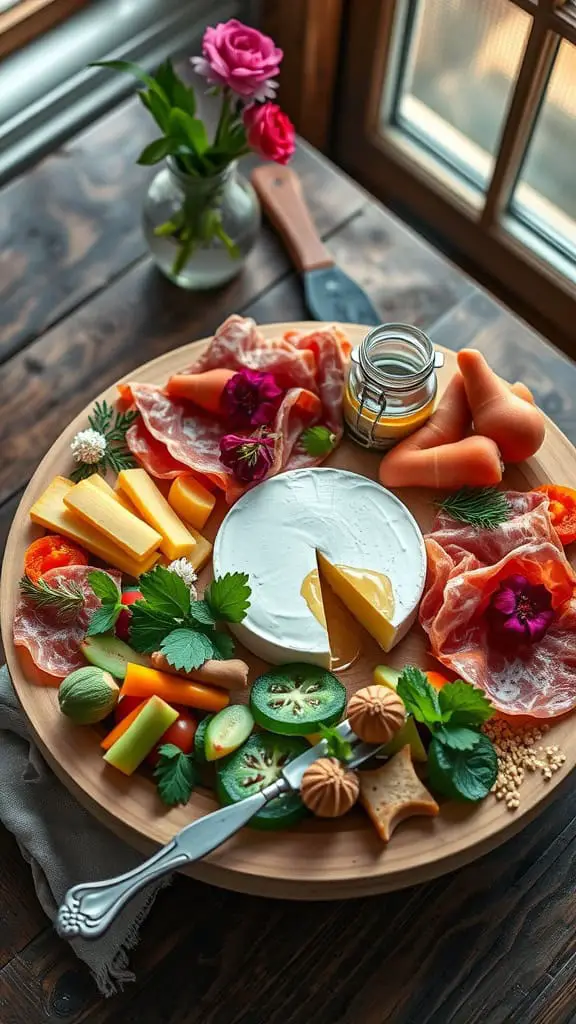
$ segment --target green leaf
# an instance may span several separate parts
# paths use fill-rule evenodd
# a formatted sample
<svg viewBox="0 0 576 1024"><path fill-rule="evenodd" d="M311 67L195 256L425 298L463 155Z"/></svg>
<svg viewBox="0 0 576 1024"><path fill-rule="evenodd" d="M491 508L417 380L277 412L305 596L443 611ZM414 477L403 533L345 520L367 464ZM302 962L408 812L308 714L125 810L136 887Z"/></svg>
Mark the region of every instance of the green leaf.
<svg viewBox="0 0 576 1024"><path fill-rule="evenodd" d="M188 672L200 667L207 660L212 658L213 646L209 638L203 633L191 629L179 628L171 631L163 640L160 646L161 651L174 668Z"/></svg>
<svg viewBox="0 0 576 1024"><path fill-rule="evenodd" d="M479 733L477 741L471 750L454 750L435 738L431 741L428 752L428 781L432 790L450 798L475 802L485 798L496 780L498 769L497 755L491 742L484 734Z"/></svg>
<svg viewBox="0 0 576 1024"><path fill-rule="evenodd" d="M158 565L140 577L139 582L140 589L145 601L152 610L175 619L182 619L189 615L191 602L190 597L190 590L180 576L163 566ZM172 621L172 626L176 625Z"/></svg>
<svg viewBox="0 0 576 1024"><path fill-rule="evenodd" d="M437 691L429 684L424 673L418 668L406 665L398 681L397 692L403 701L408 712L412 714L417 721L427 725L432 725L442 720Z"/></svg>
<svg viewBox="0 0 576 1024"><path fill-rule="evenodd" d="M142 151L136 162L141 165L152 165L158 163L175 150L175 146L174 141L167 137L161 137L148 144Z"/></svg>
<svg viewBox="0 0 576 1024"><path fill-rule="evenodd" d="M109 632L113 628L122 609L122 605L118 602L116 605L106 604L95 611L90 620L87 630L86 636L93 636Z"/></svg>
<svg viewBox="0 0 576 1024"><path fill-rule="evenodd" d="M454 725L451 722L446 725L442 725L435 727L433 733L434 737L444 744L452 749L459 750L470 750L476 745L482 733L462 726Z"/></svg>
<svg viewBox="0 0 576 1024"><path fill-rule="evenodd" d="M300 438L301 443L307 453L314 457L321 457L333 450L336 441L336 437L326 426L316 426L307 429L303 432Z"/></svg>
<svg viewBox="0 0 576 1024"><path fill-rule="evenodd" d="M154 774L160 799L168 806L175 806L187 803L198 780L197 769L191 755L184 754L175 744L164 744L159 749L159 760L154 770Z"/></svg>
<svg viewBox="0 0 576 1024"><path fill-rule="evenodd" d="M119 603L121 595L117 585L107 572L100 570L94 570L88 574L88 581L95 594L103 604L111 604L115 605Z"/></svg>
<svg viewBox="0 0 576 1024"><path fill-rule="evenodd" d="M482 690L462 680L458 680L454 682L445 684L438 693L438 699L443 721L457 726L478 726L489 719L494 715L495 710Z"/></svg>
<svg viewBox="0 0 576 1024"><path fill-rule="evenodd" d="M228 660L234 656L235 646L233 638L226 632L215 630L208 634L213 646L213 652L212 657L216 660Z"/></svg>
<svg viewBox="0 0 576 1024"><path fill-rule="evenodd" d="M249 578L246 573L226 573L223 577L214 579L204 594L204 599L210 608L216 621L242 622L250 605L251 589L248 582Z"/></svg>
<svg viewBox="0 0 576 1024"><path fill-rule="evenodd" d="M164 134L168 132L170 110L170 106L166 99L157 92L151 90L149 91L139 91L137 95L142 103L152 116Z"/></svg>
<svg viewBox="0 0 576 1024"><path fill-rule="evenodd" d="M188 146L196 153L201 156L204 151L208 148L209 142L205 126L200 120L177 108L173 108L170 113L169 122L169 128L171 136L176 140Z"/></svg>
<svg viewBox="0 0 576 1024"><path fill-rule="evenodd" d="M137 601L131 607L130 632L130 641L132 646L141 653L152 653L159 650L163 640L174 628L174 617L151 609L145 601ZM144 577L139 577L141 582Z"/></svg>
<svg viewBox="0 0 576 1024"><path fill-rule="evenodd" d="M199 600L190 602L190 607L189 618L202 625L213 627L216 621L212 612L205 600Z"/></svg>
<svg viewBox="0 0 576 1024"><path fill-rule="evenodd" d="M168 60L158 68L155 73L155 79L165 92L171 107L180 109L193 116L196 114L196 100L194 90L186 85L184 81L177 75L170 60Z"/></svg>
<svg viewBox="0 0 576 1024"><path fill-rule="evenodd" d="M333 726L332 727L320 726L319 732L322 738L326 741L327 747L327 756L331 756L345 762L352 757L352 745L339 734L337 727Z"/></svg>
<svg viewBox="0 0 576 1024"><path fill-rule="evenodd" d="M140 66L133 62L118 60L100 61L93 62L88 66L97 67L101 67L129 74L150 88L156 90L160 90L159 86L152 76L146 73Z"/></svg>
<svg viewBox="0 0 576 1024"><path fill-rule="evenodd" d="M154 78L165 94L171 106L174 106L173 97L174 84L178 80L171 61L172 60L168 59L158 67L154 73Z"/></svg>

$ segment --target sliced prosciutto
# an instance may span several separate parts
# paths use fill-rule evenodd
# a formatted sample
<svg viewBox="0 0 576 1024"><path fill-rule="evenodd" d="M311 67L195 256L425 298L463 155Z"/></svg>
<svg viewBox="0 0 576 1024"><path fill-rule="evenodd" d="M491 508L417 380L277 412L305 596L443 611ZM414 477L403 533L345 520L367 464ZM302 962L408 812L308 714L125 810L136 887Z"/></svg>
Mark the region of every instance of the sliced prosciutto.
<svg viewBox="0 0 576 1024"><path fill-rule="evenodd" d="M496 708L508 715L525 715L541 718L554 717L576 708L576 577L549 518L547 497L537 492L523 494L508 493L512 514L509 520L493 530L480 530L452 519L444 512L438 516L431 534L425 538L428 557L428 571L425 592L420 608L420 621L429 638L431 651L436 658L460 677L483 689ZM494 641L487 626L485 613L491 598L503 580L516 574L524 576L532 583L544 583L551 595L555 618L542 640L515 650L504 649Z"/></svg>
<svg viewBox="0 0 576 1024"><path fill-rule="evenodd" d="M63 583L78 585L85 597L84 605L73 619L61 620L53 610L46 608L39 609L30 598L19 597L13 624L14 645L27 648L35 664L41 671L58 679L63 678L73 671L86 665L86 661L80 650L80 644L84 638L88 624L94 612L101 604L88 581L88 576L95 568L90 566L70 566L49 570L42 578L54 588ZM120 573L107 570L108 574L120 588Z"/></svg>
<svg viewBox="0 0 576 1024"><path fill-rule="evenodd" d="M323 460L309 455L298 446L299 436L305 428L317 423L325 424L339 440L342 433L342 395L350 349L347 339L337 328L319 328L309 332L290 331L279 339L265 339L253 320L233 315L219 328L207 349L197 361L182 372L197 373L220 367L236 370L249 369L272 373L285 394L271 429L276 436L274 459L268 475L272 476L284 470L315 465ZM229 502L236 500L244 490L220 461L219 442L227 427L222 421L196 408L189 402L167 396L160 388L147 384L121 385L120 393L123 400L135 402L142 419L127 432L127 442L132 452L152 476L169 479L184 471L202 474L214 485L224 491Z"/></svg>

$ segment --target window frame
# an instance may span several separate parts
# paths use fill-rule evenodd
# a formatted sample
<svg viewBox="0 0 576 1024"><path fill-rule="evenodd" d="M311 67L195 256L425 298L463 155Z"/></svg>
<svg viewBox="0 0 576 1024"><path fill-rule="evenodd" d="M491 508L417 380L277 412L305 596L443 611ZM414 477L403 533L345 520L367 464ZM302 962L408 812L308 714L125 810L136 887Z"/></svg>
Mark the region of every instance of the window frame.
<svg viewBox="0 0 576 1024"><path fill-rule="evenodd" d="M75 13L86 4L88 0L21 0L16 4L0 14L0 59L19 49L58 23Z"/></svg>
<svg viewBox="0 0 576 1024"><path fill-rule="evenodd" d="M490 178L485 192L449 168L395 123L382 124L382 111L390 115L398 82L400 51L398 40L404 33L411 0L362 0L362 4L349 4L340 98L335 124L335 155L338 162L372 192L423 223L481 270L497 279L524 304L566 336L573 333L576 292L576 263L555 250L512 213L511 200L534 129L561 38L576 44L576 1L559 9L560 0L510 0L533 16L532 23L504 118Z"/></svg>

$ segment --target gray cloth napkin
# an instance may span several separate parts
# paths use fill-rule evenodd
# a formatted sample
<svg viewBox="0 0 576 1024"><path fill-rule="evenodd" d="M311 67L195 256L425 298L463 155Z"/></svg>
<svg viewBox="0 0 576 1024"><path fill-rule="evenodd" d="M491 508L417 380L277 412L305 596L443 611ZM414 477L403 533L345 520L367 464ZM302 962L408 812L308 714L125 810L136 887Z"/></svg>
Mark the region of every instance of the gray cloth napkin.
<svg viewBox="0 0 576 1024"><path fill-rule="evenodd" d="M68 887L78 883L100 880L127 872L142 861L142 857L109 831L80 806L48 767L31 738L25 717L18 702L7 669L4 665L0 670L0 772L3 782L0 788L0 820L16 838L22 854L31 867L37 895L46 914L52 921ZM106 996L114 995L125 982L135 980L128 966L128 953L138 942L140 926L147 915L158 891L166 882L150 883L120 913L106 933L98 939L87 941L73 938L70 943L75 953L90 969L101 993Z"/></svg>

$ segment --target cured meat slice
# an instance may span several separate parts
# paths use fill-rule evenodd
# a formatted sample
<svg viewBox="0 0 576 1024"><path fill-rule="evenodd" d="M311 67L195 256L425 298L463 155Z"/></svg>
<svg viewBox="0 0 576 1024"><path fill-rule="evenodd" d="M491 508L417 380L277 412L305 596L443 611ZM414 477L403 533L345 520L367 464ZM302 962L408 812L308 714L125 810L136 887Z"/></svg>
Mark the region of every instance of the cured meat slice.
<svg viewBox="0 0 576 1024"><path fill-rule="evenodd" d="M13 639L15 645L27 648L36 666L48 675L61 679L76 669L84 666L86 662L79 648L92 615L101 603L88 582L88 575L95 567L75 565L50 570L42 577L49 585L56 586L62 583L75 584L81 588L85 598L85 604L74 619L61 622L54 611L46 608L40 609L28 598L19 597L13 623ZM117 572L106 570L120 590L121 575Z"/></svg>
<svg viewBox="0 0 576 1024"><path fill-rule="evenodd" d="M508 493L512 517L494 531L480 530L456 522L444 513L440 515L431 534L425 538L428 556L428 572L425 593L420 608L420 621L429 637L431 650L435 657L460 677L482 688L499 710L509 715L527 715L539 718L554 717L576 708L576 576L565 556L548 514L548 502L535 492L524 494ZM501 581L515 574L523 575L531 582L544 584L550 592L557 616L541 641L514 651L502 649L490 636L484 615L492 594L497 590Z"/></svg>

